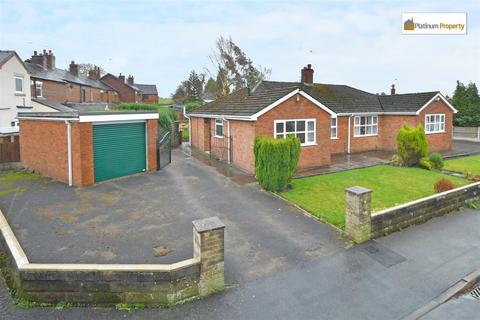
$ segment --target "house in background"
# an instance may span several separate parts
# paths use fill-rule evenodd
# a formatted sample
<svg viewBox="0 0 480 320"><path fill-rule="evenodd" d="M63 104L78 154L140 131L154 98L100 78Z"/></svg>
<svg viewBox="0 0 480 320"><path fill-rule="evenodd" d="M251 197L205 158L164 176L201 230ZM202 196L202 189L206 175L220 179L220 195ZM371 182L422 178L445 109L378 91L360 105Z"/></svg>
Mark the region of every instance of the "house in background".
<svg viewBox="0 0 480 320"><path fill-rule="evenodd" d="M242 89L197 108L190 115L191 141L192 147L216 155L218 159L226 160L251 173L255 172L253 145L255 135L262 135L281 138L294 134L300 139L302 148L299 163L299 169L312 168L331 164L331 154L351 153L373 150L396 150L396 134L404 123L413 126L420 124L424 126L431 151L447 150L452 147L453 114L457 111L439 92L431 92L404 94L397 94L393 85L390 95L377 95L344 85L320 84L313 82L313 69L309 65L301 70L301 82L285 82L263 81L252 89Z"/></svg>
<svg viewBox="0 0 480 320"><path fill-rule="evenodd" d="M33 103L31 97L31 89L30 85L31 81L30 74L25 64L15 51L6 51L0 50L0 135L14 135L19 133L18 120L16 119L18 112L54 112L59 111L57 107Z"/></svg>
<svg viewBox="0 0 480 320"><path fill-rule="evenodd" d="M25 65L31 74L32 85L31 86L32 97L39 101L46 100L50 102L59 104L78 103L97 103L101 102L108 103L114 103L119 101L119 97L117 91L100 80L100 69L97 67L89 72L89 76L84 76L79 73L79 66L72 60L69 66L69 70L60 69L55 67L55 57L51 50L43 50L43 53L38 54L35 50L31 58L25 61Z"/></svg>
<svg viewBox="0 0 480 320"><path fill-rule="evenodd" d="M135 83L134 86L141 90L142 94L142 102L145 103L149 103L154 104L158 103L159 99L159 98L156 85L152 84L139 84Z"/></svg>
<svg viewBox="0 0 480 320"><path fill-rule="evenodd" d="M118 77L117 77L109 73L101 77L101 81L105 83L115 89L119 94L119 102L136 103L140 103L143 101L142 92L139 88L134 85L134 78L131 74L125 82L125 76L120 73Z"/></svg>

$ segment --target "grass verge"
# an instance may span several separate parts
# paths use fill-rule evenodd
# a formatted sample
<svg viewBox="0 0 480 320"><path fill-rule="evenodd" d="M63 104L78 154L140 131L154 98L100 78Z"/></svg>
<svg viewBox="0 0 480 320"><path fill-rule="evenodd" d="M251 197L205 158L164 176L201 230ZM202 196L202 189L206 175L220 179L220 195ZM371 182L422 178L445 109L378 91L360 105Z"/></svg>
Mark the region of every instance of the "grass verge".
<svg viewBox="0 0 480 320"><path fill-rule="evenodd" d="M455 172L464 173L470 172L476 175L480 175L480 154L475 156L471 156L453 159L445 161L444 169Z"/></svg>
<svg viewBox="0 0 480 320"><path fill-rule="evenodd" d="M458 186L468 184L467 180L449 176L435 171L430 171L418 168L405 168L386 165L381 165L372 167L352 170L292 180L292 190L280 193L285 198L295 203L315 216L332 224L342 229L345 227L345 189L354 186L361 186L373 190L372 197L372 208L374 212L435 194L433 186L435 182L442 178L450 180Z"/></svg>

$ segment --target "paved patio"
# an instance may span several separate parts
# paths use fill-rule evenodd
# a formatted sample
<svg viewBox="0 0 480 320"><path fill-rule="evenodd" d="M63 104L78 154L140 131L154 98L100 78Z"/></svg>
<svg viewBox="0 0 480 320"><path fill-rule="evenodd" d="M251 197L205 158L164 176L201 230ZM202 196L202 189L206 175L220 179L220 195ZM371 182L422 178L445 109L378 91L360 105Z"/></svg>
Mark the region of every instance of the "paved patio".
<svg viewBox="0 0 480 320"><path fill-rule="evenodd" d="M351 154L342 154L332 155L331 161L331 165L311 169L299 170L297 172L296 178L312 176L343 171L348 170L373 166L388 163L394 153L393 151L368 151L364 152ZM464 141L454 140L452 149L441 152L442 156L445 158L451 158L460 157L477 154L480 154L480 143Z"/></svg>

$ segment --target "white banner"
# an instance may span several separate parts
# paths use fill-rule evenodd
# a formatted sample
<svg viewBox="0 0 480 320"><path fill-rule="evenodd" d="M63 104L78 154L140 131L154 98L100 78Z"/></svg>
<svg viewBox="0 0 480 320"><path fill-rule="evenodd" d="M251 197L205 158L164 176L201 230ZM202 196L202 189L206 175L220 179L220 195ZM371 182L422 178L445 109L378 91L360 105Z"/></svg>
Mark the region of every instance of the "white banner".
<svg viewBox="0 0 480 320"><path fill-rule="evenodd" d="M402 13L402 34L434 34L457 35L463 35L467 34L467 13L415 13Z"/></svg>

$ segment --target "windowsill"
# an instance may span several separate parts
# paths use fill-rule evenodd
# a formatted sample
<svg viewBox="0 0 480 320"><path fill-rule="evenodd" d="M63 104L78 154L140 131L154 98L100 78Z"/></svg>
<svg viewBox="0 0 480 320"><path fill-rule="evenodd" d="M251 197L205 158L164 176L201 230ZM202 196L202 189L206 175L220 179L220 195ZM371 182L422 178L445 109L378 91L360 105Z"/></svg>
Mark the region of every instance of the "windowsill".
<svg viewBox="0 0 480 320"><path fill-rule="evenodd" d="M214 135L214 139L215 138L223 139L225 137L221 136Z"/></svg>
<svg viewBox="0 0 480 320"><path fill-rule="evenodd" d="M31 109L34 107L32 106L16 106L18 110L19 109Z"/></svg>
<svg viewBox="0 0 480 320"><path fill-rule="evenodd" d="M21 92L15 92L15 94L13 95L18 96L25 96L25 93Z"/></svg>
<svg viewBox="0 0 480 320"><path fill-rule="evenodd" d="M439 131L429 132L425 132L426 135L435 134L439 134L447 132L445 130L443 131Z"/></svg>
<svg viewBox="0 0 480 320"><path fill-rule="evenodd" d="M338 140L340 138L336 137L331 137L331 140Z"/></svg>
<svg viewBox="0 0 480 320"><path fill-rule="evenodd" d="M378 133L376 134L360 135L355 135L352 137L356 138L369 137L378 136Z"/></svg>
<svg viewBox="0 0 480 320"><path fill-rule="evenodd" d="M315 143L310 143L308 144L301 144L301 147L305 147L316 146L318 145Z"/></svg>

